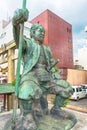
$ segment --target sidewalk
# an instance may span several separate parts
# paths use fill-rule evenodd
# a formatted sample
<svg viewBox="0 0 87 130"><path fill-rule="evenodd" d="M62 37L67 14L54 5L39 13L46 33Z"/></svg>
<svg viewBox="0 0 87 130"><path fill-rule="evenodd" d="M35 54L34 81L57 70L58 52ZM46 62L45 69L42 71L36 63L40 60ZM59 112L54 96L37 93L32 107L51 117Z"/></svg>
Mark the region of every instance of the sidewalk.
<svg viewBox="0 0 87 130"><path fill-rule="evenodd" d="M85 106L85 108L73 105L67 105L66 108L68 108L72 110L75 110L80 112L87 113L87 108Z"/></svg>
<svg viewBox="0 0 87 130"><path fill-rule="evenodd" d="M84 113L72 110L68 109L66 109L75 115L77 119L77 123L76 124L71 130L87 130L87 113Z"/></svg>
<svg viewBox="0 0 87 130"><path fill-rule="evenodd" d="M3 128L7 120L11 118L12 114L12 110L11 112L6 112L0 113L0 130L3 130Z"/></svg>

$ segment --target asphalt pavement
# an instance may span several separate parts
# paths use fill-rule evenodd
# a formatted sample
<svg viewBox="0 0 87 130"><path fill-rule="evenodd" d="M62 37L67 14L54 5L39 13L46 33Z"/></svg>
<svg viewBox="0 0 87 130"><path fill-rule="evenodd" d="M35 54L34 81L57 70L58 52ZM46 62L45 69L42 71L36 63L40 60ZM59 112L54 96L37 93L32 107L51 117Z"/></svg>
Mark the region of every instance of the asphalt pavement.
<svg viewBox="0 0 87 130"><path fill-rule="evenodd" d="M71 100L67 106L66 107L70 109L82 112L87 113L87 98L83 98L85 99L80 99L79 101Z"/></svg>

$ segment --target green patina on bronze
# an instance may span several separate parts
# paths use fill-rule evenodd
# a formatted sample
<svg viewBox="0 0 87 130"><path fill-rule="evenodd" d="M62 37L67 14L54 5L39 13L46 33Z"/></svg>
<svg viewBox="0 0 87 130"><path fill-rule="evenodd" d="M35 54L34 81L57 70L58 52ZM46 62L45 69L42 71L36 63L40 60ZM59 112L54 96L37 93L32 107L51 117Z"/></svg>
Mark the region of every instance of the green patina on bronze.
<svg viewBox="0 0 87 130"><path fill-rule="evenodd" d="M10 120L12 126L11 129L14 130L44 130L42 129L51 130L56 130L60 128L58 127L63 128L60 130L69 130L76 123L76 119L74 115L67 112L61 109L67 99L72 95L73 91L73 90L70 84L66 81L62 79L61 79L60 75L55 72L59 69L55 68L56 65L59 61L59 59L55 60L52 55L52 53L49 47L44 45L43 44L44 39L45 35L45 31L44 27L40 24L36 24L38 23L32 25L30 31L30 39L23 37L23 30L24 22L27 21L29 12L28 11L25 7L22 9L17 10L12 20L13 27L13 31L14 39L18 48L19 48L18 63L16 79L16 89L15 94L16 96L15 101L13 118L12 123ZM55 99L54 106L49 111L48 107L47 94L53 94L55 95ZM16 111L16 100L18 97L20 109L20 116L18 117L17 118ZM22 60L23 68L23 72L20 77L20 66ZM25 6L26 2L23 1ZM64 121L60 123L60 121ZM55 123L50 123L53 122ZM59 126L56 125L58 124Z"/></svg>
<svg viewBox="0 0 87 130"><path fill-rule="evenodd" d="M0 84L0 94L4 94L15 93L15 86L14 86L10 83L6 84Z"/></svg>

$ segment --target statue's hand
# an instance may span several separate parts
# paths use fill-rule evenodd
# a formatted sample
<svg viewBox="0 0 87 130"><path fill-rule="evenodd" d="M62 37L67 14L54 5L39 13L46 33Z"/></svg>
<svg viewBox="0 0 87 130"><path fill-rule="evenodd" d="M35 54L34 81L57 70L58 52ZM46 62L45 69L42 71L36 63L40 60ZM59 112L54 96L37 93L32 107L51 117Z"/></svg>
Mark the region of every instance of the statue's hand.
<svg viewBox="0 0 87 130"><path fill-rule="evenodd" d="M14 26L15 26L28 20L29 12L27 9L20 9L16 10L14 15L12 19L12 22Z"/></svg>

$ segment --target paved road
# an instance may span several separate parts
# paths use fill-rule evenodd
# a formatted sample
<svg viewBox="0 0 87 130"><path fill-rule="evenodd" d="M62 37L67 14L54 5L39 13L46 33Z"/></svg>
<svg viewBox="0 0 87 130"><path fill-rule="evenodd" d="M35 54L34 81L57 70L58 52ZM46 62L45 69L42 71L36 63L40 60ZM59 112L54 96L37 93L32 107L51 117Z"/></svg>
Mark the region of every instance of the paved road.
<svg viewBox="0 0 87 130"><path fill-rule="evenodd" d="M80 99L79 101L71 100L69 104L77 106L84 108L87 108L87 98L83 98L85 99Z"/></svg>
<svg viewBox="0 0 87 130"><path fill-rule="evenodd" d="M69 104L68 103L67 108L71 109L82 112L87 113L87 98L83 99L82 99L78 101L71 100Z"/></svg>

